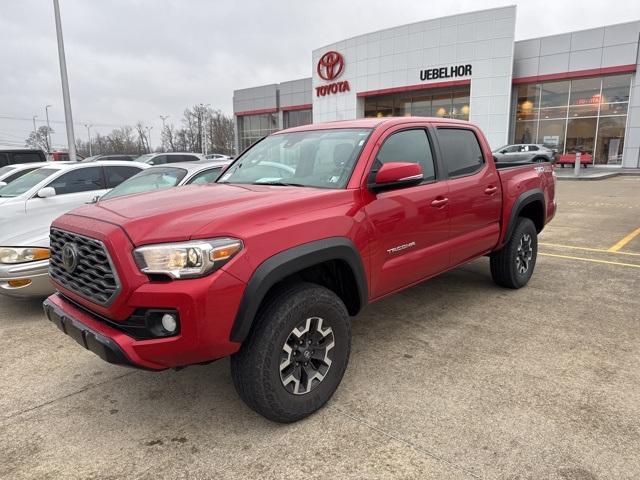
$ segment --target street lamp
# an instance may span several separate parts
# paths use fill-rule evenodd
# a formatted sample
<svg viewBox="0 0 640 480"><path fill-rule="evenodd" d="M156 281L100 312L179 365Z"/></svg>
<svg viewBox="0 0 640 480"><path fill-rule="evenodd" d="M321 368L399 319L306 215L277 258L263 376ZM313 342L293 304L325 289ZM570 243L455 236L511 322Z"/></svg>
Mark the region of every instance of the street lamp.
<svg viewBox="0 0 640 480"><path fill-rule="evenodd" d="M53 0L58 49L63 98L68 147L68 155L70 161L76 161L76 153L72 114L67 72L62 30L59 5L58 0Z"/></svg>
<svg viewBox="0 0 640 480"><path fill-rule="evenodd" d="M94 126L90 124L84 124L84 125L87 129L88 136L89 152L89 156L92 156L92 151L91 138L90 129Z"/></svg>
<svg viewBox="0 0 640 480"><path fill-rule="evenodd" d="M35 115L32 117L33 121L34 141L36 144L37 146L37 136L36 119L39 116Z"/></svg>
<svg viewBox="0 0 640 480"><path fill-rule="evenodd" d="M152 151L151 142L151 131L153 128L153 126L149 127L146 127L147 133L147 140L149 149L149 153L153 152Z"/></svg>
<svg viewBox="0 0 640 480"><path fill-rule="evenodd" d="M159 115L159 119L160 117L162 121L162 125L161 140L163 152L166 151L164 139L163 135L165 131L165 120L171 115Z"/></svg>
<svg viewBox="0 0 640 480"><path fill-rule="evenodd" d="M45 106L46 118L47 126L47 130L48 146L49 150L52 150L51 134L51 130L49 120L48 109L53 106L49 104Z"/></svg>
<svg viewBox="0 0 640 480"><path fill-rule="evenodd" d="M202 112L203 116L202 120L203 134L204 138L202 152L206 157L207 153L207 139L206 124L205 120L204 111ZM206 108L210 107L210 104L206 104L200 103L200 107L204 110Z"/></svg>

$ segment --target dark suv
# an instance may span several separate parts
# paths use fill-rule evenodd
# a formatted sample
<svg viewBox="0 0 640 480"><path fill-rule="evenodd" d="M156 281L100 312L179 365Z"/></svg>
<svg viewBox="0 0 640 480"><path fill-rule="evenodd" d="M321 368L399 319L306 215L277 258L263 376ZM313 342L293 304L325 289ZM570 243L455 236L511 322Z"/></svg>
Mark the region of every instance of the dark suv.
<svg viewBox="0 0 640 480"><path fill-rule="evenodd" d="M38 162L44 162L47 160L44 152L39 149L0 149L0 167L16 164Z"/></svg>

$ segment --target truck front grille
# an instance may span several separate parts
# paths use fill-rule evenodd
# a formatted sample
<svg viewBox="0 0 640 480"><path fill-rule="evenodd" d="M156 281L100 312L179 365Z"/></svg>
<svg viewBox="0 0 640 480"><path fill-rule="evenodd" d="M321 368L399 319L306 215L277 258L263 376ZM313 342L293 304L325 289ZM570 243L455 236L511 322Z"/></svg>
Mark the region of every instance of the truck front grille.
<svg viewBox="0 0 640 480"><path fill-rule="evenodd" d="M101 241L70 232L52 228L50 232L50 243L51 253L49 273L53 280L77 294L101 306L108 306L116 297L120 289L118 277L105 246Z"/></svg>

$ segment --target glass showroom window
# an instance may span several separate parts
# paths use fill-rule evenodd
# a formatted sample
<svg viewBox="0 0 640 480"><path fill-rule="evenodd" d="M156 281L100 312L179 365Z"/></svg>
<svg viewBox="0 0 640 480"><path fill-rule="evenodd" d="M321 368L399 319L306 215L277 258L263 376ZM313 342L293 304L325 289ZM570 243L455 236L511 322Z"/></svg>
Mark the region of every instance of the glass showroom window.
<svg viewBox="0 0 640 480"><path fill-rule="evenodd" d="M470 92L469 87L453 89L441 90L420 91L413 93L403 93L365 98L365 117L409 116L431 116L445 118L454 118L468 120L470 111Z"/></svg>
<svg viewBox="0 0 640 480"><path fill-rule="evenodd" d="M621 160L630 89L631 75L630 74L519 85L516 92L515 111L512 115L512 143L538 143L557 150L562 155L573 156L578 152L596 164L620 164Z"/></svg>
<svg viewBox="0 0 640 480"><path fill-rule="evenodd" d="M238 119L238 130L239 148L241 152L261 138L278 130L277 113L268 113L266 114L239 116Z"/></svg>
<svg viewBox="0 0 640 480"><path fill-rule="evenodd" d="M312 109L305 109L303 110L299 110L285 111L283 114L283 118L284 128L290 128L298 126L307 125L312 123Z"/></svg>

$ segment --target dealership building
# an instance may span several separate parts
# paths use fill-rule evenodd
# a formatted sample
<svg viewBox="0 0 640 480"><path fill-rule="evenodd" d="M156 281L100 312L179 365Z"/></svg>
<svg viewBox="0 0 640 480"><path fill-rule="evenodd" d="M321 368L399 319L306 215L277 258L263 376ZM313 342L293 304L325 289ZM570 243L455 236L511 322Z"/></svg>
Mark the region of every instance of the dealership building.
<svg viewBox="0 0 640 480"><path fill-rule="evenodd" d="M493 149L511 143L541 143L572 159L577 152L595 164L640 168L640 77L638 49L640 33L640 21L636 21L524 40L515 41L516 6L510 6L422 21L366 34L336 42L314 50L311 56L311 77L233 91L233 103L236 126L236 148L240 151L265 135L281 129L305 124L358 118L413 115L465 119L482 127Z"/></svg>

